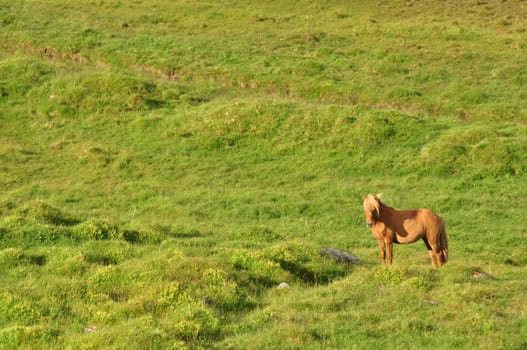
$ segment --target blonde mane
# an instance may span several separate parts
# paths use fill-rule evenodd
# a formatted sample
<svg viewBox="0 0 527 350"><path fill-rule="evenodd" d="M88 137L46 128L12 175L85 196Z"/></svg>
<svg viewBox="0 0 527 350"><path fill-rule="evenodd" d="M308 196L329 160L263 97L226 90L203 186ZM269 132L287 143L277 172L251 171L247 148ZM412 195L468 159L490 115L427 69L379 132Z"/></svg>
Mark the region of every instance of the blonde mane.
<svg viewBox="0 0 527 350"><path fill-rule="evenodd" d="M367 211L371 211L375 210L379 216L380 212L380 198L381 194L373 195L372 194L368 194L364 199L364 210Z"/></svg>

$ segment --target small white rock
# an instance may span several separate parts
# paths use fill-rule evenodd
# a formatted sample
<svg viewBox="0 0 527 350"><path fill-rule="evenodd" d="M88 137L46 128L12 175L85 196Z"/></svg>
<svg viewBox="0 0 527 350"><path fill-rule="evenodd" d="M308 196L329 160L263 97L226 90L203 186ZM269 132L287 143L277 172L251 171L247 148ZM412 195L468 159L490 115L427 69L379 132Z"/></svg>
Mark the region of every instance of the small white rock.
<svg viewBox="0 0 527 350"><path fill-rule="evenodd" d="M473 273L472 278L477 279L495 279L493 278L495 277L490 274L484 272L480 272L478 271Z"/></svg>
<svg viewBox="0 0 527 350"><path fill-rule="evenodd" d="M95 332L97 330L97 326L91 325L89 326L85 328L84 327L84 332L87 333Z"/></svg>
<svg viewBox="0 0 527 350"><path fill-rule="evenodd" d="M276 287L279 289L289 288L289 284L287 283L283 282L281 283Z"/></svg>

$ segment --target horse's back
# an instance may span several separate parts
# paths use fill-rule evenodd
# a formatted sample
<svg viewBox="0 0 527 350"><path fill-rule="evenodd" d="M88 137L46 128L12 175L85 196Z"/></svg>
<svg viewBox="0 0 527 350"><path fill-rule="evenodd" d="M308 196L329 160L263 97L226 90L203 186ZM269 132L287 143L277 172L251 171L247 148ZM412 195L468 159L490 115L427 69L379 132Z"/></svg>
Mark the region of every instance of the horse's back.
<svg viewBox="0 0 527 350"><path fill-rule="evenodd" d="M420 222L426 229L427 233L438 234L445 230L443 219L441 217L430 210L425 208L416 210L418 211L417 217Z"/></svg>

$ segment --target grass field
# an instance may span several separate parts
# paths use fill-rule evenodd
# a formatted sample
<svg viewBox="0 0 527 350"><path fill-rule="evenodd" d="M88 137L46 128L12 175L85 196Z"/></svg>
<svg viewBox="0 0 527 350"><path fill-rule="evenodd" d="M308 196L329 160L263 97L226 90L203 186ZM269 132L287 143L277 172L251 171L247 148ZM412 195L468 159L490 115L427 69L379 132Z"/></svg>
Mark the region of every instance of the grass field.
<svg viewBox="0 0 527 350"><path fill-rule="evenodd" d="M306 2L208 1L28 0L15 2L0 0L0 327L1 349L527 349L527 193L527 4L523 1L348 1ZM432 269L423 243L394 247L394 266L381 268L375 241L365 224L361 201L365 194L382 192L386 203L400 209L428 207L444 218L449 239L449 261L442 269ZM363 263L357 266L338 265L318 252L325 246L353 252ZM283 281L289 288L276 288Z"/></svg>

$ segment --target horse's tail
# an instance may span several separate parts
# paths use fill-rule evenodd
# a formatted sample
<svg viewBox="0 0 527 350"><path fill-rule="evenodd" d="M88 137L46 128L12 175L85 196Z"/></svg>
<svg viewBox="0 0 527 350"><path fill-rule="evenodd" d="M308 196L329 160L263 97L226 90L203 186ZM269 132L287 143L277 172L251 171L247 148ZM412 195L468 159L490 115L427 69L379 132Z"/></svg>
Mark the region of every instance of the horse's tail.
<svg viewBox="0 0 527 350"><path fill-rule="evenodd" d="M446 263L448 260L448 240L446 234L446 230L443 222L441 222L439 236L439 242L442 258L443 256L443 262L441 263Z"/></svg>

